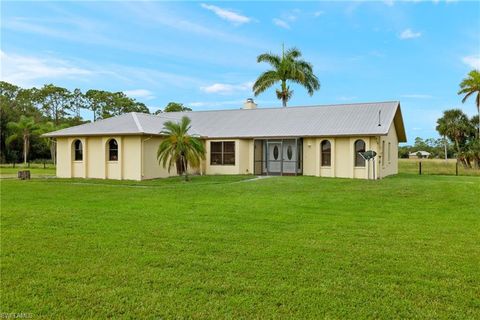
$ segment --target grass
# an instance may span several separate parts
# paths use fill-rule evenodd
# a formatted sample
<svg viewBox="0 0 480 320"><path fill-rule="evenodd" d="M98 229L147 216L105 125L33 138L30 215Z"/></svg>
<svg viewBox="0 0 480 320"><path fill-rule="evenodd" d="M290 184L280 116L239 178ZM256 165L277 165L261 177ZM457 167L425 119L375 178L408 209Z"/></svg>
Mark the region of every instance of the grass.
<svg viewBox="0 0 480 320"><path fill-rule="evenodd" d="M37 164L31 163L30 166L25 166L22 164L15 164L14 168L12 164L0 164L0 178L4 179L7 178L16 178L18 171L23 170L30 170L32 177L55 177L55 167L51 164L45 164L45 168L43 164Z"/></svg>
<svg viewBox="0 0 480 320"><path fill-rule="evenodd" d="M247 181L247 176L194 177L191 183L185 183L176 178L138 182L65 179L1 180L1 288L0 313L24 312L40 318L270 318L389 319L393 318L480 319L480 177L421 176L402 174L379 181L369 181L307 177L278 177Z"/></svg>
<svg viewBox="0 0 480 320"><path fill-rule="evenodd" d="M456 159L450 159L446 162L441 159L422 159L422 174L451 175L456 175ZM419 170L419 159L399 159L399 172L418 174ZM460 163L458 166L458 174L464 176L480 176L480 170L474 169L464 168Z"/></svg>

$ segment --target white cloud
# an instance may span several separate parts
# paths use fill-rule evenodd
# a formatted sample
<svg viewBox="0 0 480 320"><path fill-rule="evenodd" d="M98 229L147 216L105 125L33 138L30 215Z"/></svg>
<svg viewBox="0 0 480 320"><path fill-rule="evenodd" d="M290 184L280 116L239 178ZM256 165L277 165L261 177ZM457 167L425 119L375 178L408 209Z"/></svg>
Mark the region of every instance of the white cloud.
<svg viewBox="0 0 480 320"><path fill-rule="evenodd" d="M407 28L399 35L400 39L411 39L420 37L423 34L420 32L415 32L413 31L409 28Z"/></svg>
<svg viewBox="0 0 480 320"><path fill-rule="evenodd" d="M286 22L283 20L276 18L275 18L272 20L275 25L282 28L286 29L290 29L290 25Z"/></svg>
<svg viewBox="0 0 480 320"><path fill-rule="evenodd" d="M80 76L88 76L93 74L93 71L75 66L70 62L56 58L46 57L43 58L23 55L10 54L0 51L0 57L2 62L1 75L2 80L22 86L28 87L36 85L38 80L42 84L54 79L75 78L75 79Z"/></svg>
<svg viewBox="0 0 480 320"><path fill-rule="evenodd" d="M325 12L321 10L317 11L316 11L313 13L314 17L318 17L325 14Z"/></svg>
<svg viewBox="0 0 480 320"><path fill-rule="evenodd" d="M401 95L401 97L405 98L420 99L432 99L433 97L433 96L425 94L403 94L405 95Z"/></svg>
<svg viewBox="0 0 480 320"><path fill-rule="evenodd" d="M388 6L393 6L394 4L394 0L385 0L384 3Z"/></svg>
<svg viewBox="0 0 480 320"><path fill-rule="evenodd" d="M218 16L223 19L231 22L235 24L242 24L251 22L251 18L239 14L233 11L221 8L217 6L211 5L209 5L202 3L201 6L202 7L213 12Z"/></svg>
<svg viewBox="0 0 480 320"><path fill-rule="evenodd" d="M201 90L207 93L226 94L231 94L240 91L244 91L251 90L253 85L253 82L244 82L246 83L238 84L232 84L216 83L208 86L204 86L200 87Z"/></svg>
<svg viewBox="0 0 480 320"><path fill-rule="evenodd" d="M151 99L155 98L155 97L152 92L146 89L132 89L134 90L129 90L123 91L127 96L135 98L139 98L147 100L151 100Z"/></svg>
<svg viewBox="0 0 480 320"><path fill-rule="evenodd" d="M474 69L480 70L480 55L472 55L470 56L466 56L462 58L462 62Z"/></svg>

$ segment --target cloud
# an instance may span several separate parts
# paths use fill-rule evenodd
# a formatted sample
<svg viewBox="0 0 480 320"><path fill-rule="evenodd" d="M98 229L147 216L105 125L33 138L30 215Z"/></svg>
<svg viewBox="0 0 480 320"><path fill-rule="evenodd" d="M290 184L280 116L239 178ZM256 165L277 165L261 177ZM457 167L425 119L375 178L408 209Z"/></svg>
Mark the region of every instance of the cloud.
<svg viewBox="0 0 480 320"><path fill-rule="evenodd" d="M394 4L394 0L385 0L384 3L388 6L393 6Z"/></svg>
<svg viewBox="0 0 480 320"><path fill-rule="evenodd" d="M420 32L415 32L410 29L411 28L406 28L399 36L399 38L404 40L409 39L417 38L421 36L423 34Z"/></svg>
<svg viewBox="0 0 480 320"><path fill-rule="evenodd" d="M425 94L403 94L405 95L401 95L401 97L405 98L420 99L432 99L433 97L433 96Z"/></svg>
<svg viewBox="0 0 480 320"><path fill-rule="evenodd" d="M290 25L286 22L283 20L276 18L275 18L272 20L275 25L282 28L286 29L290 29Z"/></svg>
<svg viewBox="0 0 480 320"><path fill-rule="evenodd" d="M238 25L251 22L251 18L239 14L233 11L221 8L217 6L212 5L208 5L203 3L200 6L208 10L213 12L218 16L223 19L231 22Z"/></svg>
<svg viewBox="0 0 480 320"><path fill-rule="evenodd" d="M21 86L28 87L36 85L39 80L41 84L55 79L73 78L75 79L80 76L89 76L95 73L91 70L75 66L69 61L48 57L39 57L11 54L0 51L0 56L2 61L1 76L2 80Z"/></svg>
<svg viewBox="0 0 480 320"><path fill-rule="evenodd" d="M129 90L123 91L126 95L135 98L139 98L147 100L151 100L151 99L155 98L155 97L152 92L146 89L132 89L134 90Z"/></svg>
<svg viewBox="0 0 480 320"><path fill-rule="evenodd" d="M480 55L472 55L470 56L466 56L462 58L462 62L474 69L480 70Z"/></svg>
<svg viewBox="0 0 480 320"><path fill-rule="evenodd" d="M251 90L253 85L253 82L244 82L246 83L238 84L230 84L216 83L208 86L204 86L200 87L201 90L207 93L226 94L231 94L240 91L244 91Z"/></svg>
<svg viewBox="0 0 480 320"><path fill-rule="evenodd" d="M317 11L316 11L313 13L314 17L318 17L325 14L325 12L321 10Z"/></svg>

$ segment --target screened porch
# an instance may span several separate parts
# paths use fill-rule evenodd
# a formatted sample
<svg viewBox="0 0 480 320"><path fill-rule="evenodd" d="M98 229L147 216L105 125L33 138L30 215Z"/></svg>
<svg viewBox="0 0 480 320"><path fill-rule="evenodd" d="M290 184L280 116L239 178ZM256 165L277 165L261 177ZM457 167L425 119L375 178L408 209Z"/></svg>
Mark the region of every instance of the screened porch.
<svg viewBox="0 0 480 320"><path fill-rule="evenodd" d="M303 142L301 138L279 138L275 139L254 139L254 175L301 175L303 171Z"/></svg>

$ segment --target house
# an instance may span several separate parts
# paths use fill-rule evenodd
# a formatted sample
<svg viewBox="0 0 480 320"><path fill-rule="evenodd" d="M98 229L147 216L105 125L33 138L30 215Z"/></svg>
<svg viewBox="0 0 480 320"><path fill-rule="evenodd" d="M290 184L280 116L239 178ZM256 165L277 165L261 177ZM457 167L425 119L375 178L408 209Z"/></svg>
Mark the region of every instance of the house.
<svg viewBox="0 0 480 320"><path fill-rule="evenodd" d="M409 159L422 159L429 158L429 157L431 153L430 153L426 151L417 151L415 152L409 153Z"/></svg>
<svg viewBox="0 0 480 320"><path fill-rule="evenodd" d="M140 180L165 177L177 174L174 168L169 172L158 164L156 153L162 139L161 132L164 122L187 116L192 120L191 134L198 135L205 142L206 158L195 172L202 174L306 175L326 177L361 178L373 178L373 161L366 162L359 152L375 150L375 177L379 178L398 173L398 142L407 142L399 101L281 108L257 108L253 100L248 99L242 109L230 110L177 112L154 115L139 113L130 113L49 133L44 136L57 139L57 176L64 178L78 177L87 178Z"/></svg>

